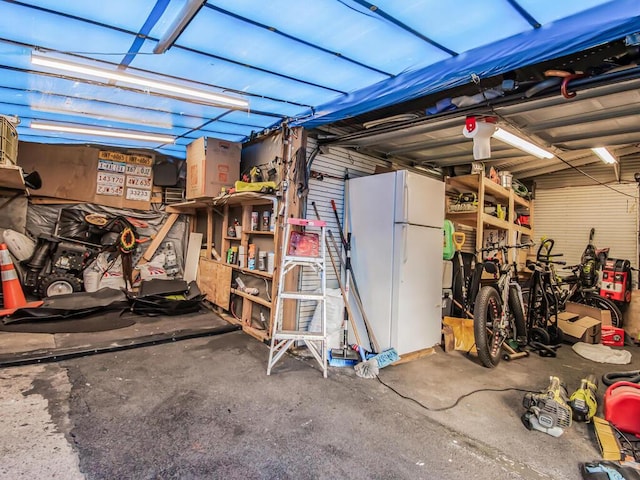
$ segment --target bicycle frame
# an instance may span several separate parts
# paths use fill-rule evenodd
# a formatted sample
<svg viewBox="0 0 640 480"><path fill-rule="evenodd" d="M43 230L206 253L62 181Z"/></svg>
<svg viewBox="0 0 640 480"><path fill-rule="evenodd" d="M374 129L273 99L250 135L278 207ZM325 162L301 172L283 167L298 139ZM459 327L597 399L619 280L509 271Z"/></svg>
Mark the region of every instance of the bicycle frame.
<svg viewBox="0 0 640 480"><path fill-rule="evenodd" d="M503 261L499 268L500 275L497 281L496 286L500 296L502 307L501 315L498 325L493 327L492 355L498 352L505 340L510 339L517 341L519 332L515 323L515 316L511 309L509 299L513 287L516 290L519 302L516 305L524 306L522 289L518 281L517 263L514 261ZM508 259L508 250L515 248L528 248L531 244L519 244L510 246L505 245L501 246L494 246L483 250L487 251L494 250L500 250L503 259ZM525 318L524 311L514 313L521 315L521 318Z"/></svg>

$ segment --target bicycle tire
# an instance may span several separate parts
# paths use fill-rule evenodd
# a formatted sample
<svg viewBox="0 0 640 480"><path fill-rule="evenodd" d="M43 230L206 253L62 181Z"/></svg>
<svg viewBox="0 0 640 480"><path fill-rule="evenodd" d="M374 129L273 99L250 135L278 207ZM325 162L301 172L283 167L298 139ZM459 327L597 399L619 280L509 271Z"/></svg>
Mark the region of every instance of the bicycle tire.
<svg viewBox="0 0 640 480"><path fill-rule="evenodd" d="M501 359L501 348L496 349L493 343L493 325L499 320L502 313L502 308L500 296L497 290L491 286L484 286L480 290L476 299L473 312L474 316L474 336L478 357L484 367L493 368L497 366Z"/></svg>
<svg viewBox="0 0 640 480"><path fill-rule="evenodd" d="M511 286L509 292L509 304L510 312L512 313L516 330L515 335L518 342L522 347L527 344L527 329L523 305L517 289L515 286Z"/></svg>
<svg viewBox="0 0 640 480"><path fill-rule="evenodd" d="M623 324L623 316L621 311L617 305L611 300L598 294L590 294L579 299L578 303L582 303L603 310L609 310L611 313L611 318L612 326L621 328Z"/></svg>

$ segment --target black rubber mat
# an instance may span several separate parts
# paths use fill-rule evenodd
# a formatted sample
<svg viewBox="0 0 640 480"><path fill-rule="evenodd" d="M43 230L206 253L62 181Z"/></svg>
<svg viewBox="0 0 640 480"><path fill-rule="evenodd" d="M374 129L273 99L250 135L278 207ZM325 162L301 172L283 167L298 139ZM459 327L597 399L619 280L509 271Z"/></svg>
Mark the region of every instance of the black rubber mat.
<svg viewBox="0 0 640 480"><path fill-rule="evenodd" d="M75 312L73 317L51 316L44 319L39 318L32 321L26 321L22 318L20 322L5 324L0 323L0 331L7 332L32 333L47 333L51 334L62 333L97 332L123 328L135 324L136 317L130 314L126 315L122 315L120 311L105 312L101 307L98 311L94 310L89 311L83 310Z"/></svg>

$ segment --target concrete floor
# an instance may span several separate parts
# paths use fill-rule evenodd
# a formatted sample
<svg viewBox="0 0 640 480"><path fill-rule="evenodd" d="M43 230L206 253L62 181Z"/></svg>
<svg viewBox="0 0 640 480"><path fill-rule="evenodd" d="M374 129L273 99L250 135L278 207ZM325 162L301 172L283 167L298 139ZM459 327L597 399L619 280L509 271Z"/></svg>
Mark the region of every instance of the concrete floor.
<svg viewBox="0 0 640 480"><path fill-rule="evenodd" d="M269 378L265 375L269 347L238 331L221 335L80 358L51 364L0 369L0 478L123 479L338 479L579 479L578 463L600 458L590 425L575 424L559 438L528 430L520 423L522 391L479 392L461 400L456 407L440 412L429 411L397 395L377 381L357 378L352 369L331 368L327 380L308 359L286 356ZM447 354L438 349L435 354L409 363L383 369L379 377L397 390L433 409L452 405L459 396L479 388L517 388L537 391L547 386L549 374L558 375L572 391L586 373L640 369L639 349L632 346L633 364L622 366L601 365L579 357L565 344L555 360L534 356L487 370L459 352Z"/></svg>

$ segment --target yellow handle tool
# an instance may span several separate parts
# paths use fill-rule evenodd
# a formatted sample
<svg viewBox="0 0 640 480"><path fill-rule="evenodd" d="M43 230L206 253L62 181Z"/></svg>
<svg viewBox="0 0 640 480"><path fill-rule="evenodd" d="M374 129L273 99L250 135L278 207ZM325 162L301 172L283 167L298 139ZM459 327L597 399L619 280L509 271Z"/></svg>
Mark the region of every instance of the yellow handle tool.
<svg viewBox="0 0 640 480"><path fill-rule="evenodd" d="M457 251L461 251L462 248L465 242L466 236L464 232L454 232L452 235L452 240L455 246Z"/></svg>

